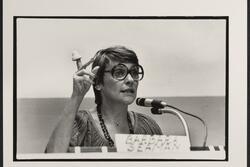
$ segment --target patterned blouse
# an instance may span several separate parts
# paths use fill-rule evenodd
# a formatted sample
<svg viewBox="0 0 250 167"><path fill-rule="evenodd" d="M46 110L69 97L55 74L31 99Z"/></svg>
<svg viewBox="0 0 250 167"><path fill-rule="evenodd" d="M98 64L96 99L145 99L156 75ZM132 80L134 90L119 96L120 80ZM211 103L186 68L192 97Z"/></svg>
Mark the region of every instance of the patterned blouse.
<svg viewBox="0 0 250 167"><path fill-rule="evenodd" d="M76 116L73 128L73 132L69 147L80 146L109 146L108 142L103 136L100 131L96 126L95 122L89 111L82 110L81 109ZM131 119L132 125L134 129L134 133L137 134L162 135L162 132L159 126L153 119L146 115L141 113L137 113L132 111L129 111L129 115Z"/></svg>

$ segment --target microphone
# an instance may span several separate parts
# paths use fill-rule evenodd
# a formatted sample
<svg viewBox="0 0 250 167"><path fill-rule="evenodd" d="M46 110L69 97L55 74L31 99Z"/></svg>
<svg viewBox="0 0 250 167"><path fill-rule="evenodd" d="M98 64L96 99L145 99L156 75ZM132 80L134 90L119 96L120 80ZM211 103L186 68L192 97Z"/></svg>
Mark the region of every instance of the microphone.
<svg viewBox="0 0 250 167"><path fill-rule="evenodd" d="M165 102L158 100L151 99L145 98L137 98L136 100L136 104L140 106L148 107L152 107L151 112L152 114L156 114L160 115L164 113L171 113L177 115L181 120L186 130L186 132L189 136L189 134L188 130L187 125L184 119L179 112L180 112L195 118L201 121L202 125L203 123L205 133L203 145L205 147L206 145L208 133L207 126L204 120L197 116L183 111L184 110L181 110L176 107L169 105ZM164 109L166 107L169 109Z"/></svg>
<svg viewBox="0 0 250 167"><path fill-rule="evenodd" d="M155 107L151 108L151 113L154 114L161 115L163 113L162 110L158 109L160 108L153 108Z"/></svg>
<svg viewBox="0 0 250 167"><path fill-rule="evenodd" d="M137 98L136 103L137 105L147 107L160 108L164 108L166 105L167 107L167 103L159 100L150 99L146 98Z"/></svg>

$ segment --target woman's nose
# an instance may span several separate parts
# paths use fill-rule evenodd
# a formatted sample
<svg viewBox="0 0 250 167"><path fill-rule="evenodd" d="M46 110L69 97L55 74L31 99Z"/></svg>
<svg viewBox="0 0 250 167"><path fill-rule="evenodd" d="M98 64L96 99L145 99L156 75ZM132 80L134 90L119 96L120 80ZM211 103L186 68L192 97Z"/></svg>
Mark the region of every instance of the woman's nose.
<svg viewBox="0 0 250 167"><path fill-rule="evenodd" d="M125 79L125 82L128 83L134 83L135 80L133 78L129 72Z"/></svg>

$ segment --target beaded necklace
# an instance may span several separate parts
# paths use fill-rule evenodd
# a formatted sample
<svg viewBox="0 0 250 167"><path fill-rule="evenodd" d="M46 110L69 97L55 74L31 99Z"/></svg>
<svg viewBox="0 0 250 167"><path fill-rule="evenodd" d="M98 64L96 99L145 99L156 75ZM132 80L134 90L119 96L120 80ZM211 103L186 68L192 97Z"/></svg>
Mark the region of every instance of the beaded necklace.
<svg viewBox="0 0 250 167"><path fill-rule="evenodd" d="M102 116L101 111L98 111L97 113L99 120L101 128L103 132L104 136L108 142L110 147L114 147L114 142L111 137L108 131ZM130 134L134 134L134 130L132 126L131 120L128 113L127 112L127 117L129 130Z"/></svg>

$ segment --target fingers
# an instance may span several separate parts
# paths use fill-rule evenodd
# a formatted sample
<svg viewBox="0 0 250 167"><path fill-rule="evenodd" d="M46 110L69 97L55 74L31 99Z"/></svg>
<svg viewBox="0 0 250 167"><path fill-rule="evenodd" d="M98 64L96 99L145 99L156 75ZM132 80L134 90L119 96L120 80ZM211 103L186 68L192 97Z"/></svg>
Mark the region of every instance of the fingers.
<svg viewBox="0 0 250 167"><path fill-rule="evenodd" d="M96 75L100 67L101 66L97 66L93 68L92 71L93 74Z"/></svg>
<svg viewBox="0 0 250 167"><path fill-rule="evenodd" d="M95 77L100 67L98 66L97 66L93 68L91 72L92 73L94 77L91 76L89 77L93 80Z"/></svg>
<svg viewBox="0 0 250 167"><path fill-rule="evenodd" d="M76 75L80 76L87 75L93 77L94 77L94 74L91 72L90 72L87 70L83 68L83 69L80 70L76 72Z"/></svg>
<svg viewBox="0 0 250 167"><path fill-rule="evenodd" d="M82 64L81 60L77 60L76 63L78 71L80 68L81 70Z"/></svg>
<svg viewBox="0 0 250 167"><path fill-rule="evenodd" d="M87 63L83 64L82 65L81 58L80 54L76 51L75 50L72 54L72 60L76 62L77 67L78 71L74 73L73 78L73 92L77 93L78 94L84 94L88 91L92 84L93 85L94 85L94 81L93 81L98 71L99 67L99 66L96 67L92 69L92 71L86 69L95 59L95 57L91 58Z"/></svg>
<svg viewBox="0 0 250 167"><path fill-rule="evenodd" d="M76 72L74 78L77 80L84 80L89 83L94 84L93 79L94 81L95 76L98 71L98 69L101 67L97 66L93 69L92 70L91 72L90 72L85 69L82 69Z"/></svg>
<svg viewBox="0 0 250 167"><path fill-rule="evenodd" d="M82 70L80 69L85 68L86 69L90 64L94 62L95 58L94 56L93 58L92 58L87 62L83 65L82 64L80 68L77 69Z"/></svg>
<svg viewBox="0 0 250 167"><path fill-rule="evenodd" d="M88 62L81 66L83 67L80 68L87 68L87 66L89 66L94 60L94 58L91 58Z"/></svg>
<svg viewBox="0 0 250 167"><path fill-rule="evenodd" d="M97 72L100 67L99 66L95 66L97 67L93 68L91 72L90 72L87 70L83 68L80 70L75 73L80 76L83 75L87 75L93 78L94 78Z"/></svg>
<svg viewBox="0 0 250 167"><path fill-rule="evenodd" d="M76 75L74 76L75 80L79 81L77 82L81 84L83 81L83 83L88 85L93 84L94 84L93 80L86 76L87 75L81 76Z"/></svg>

